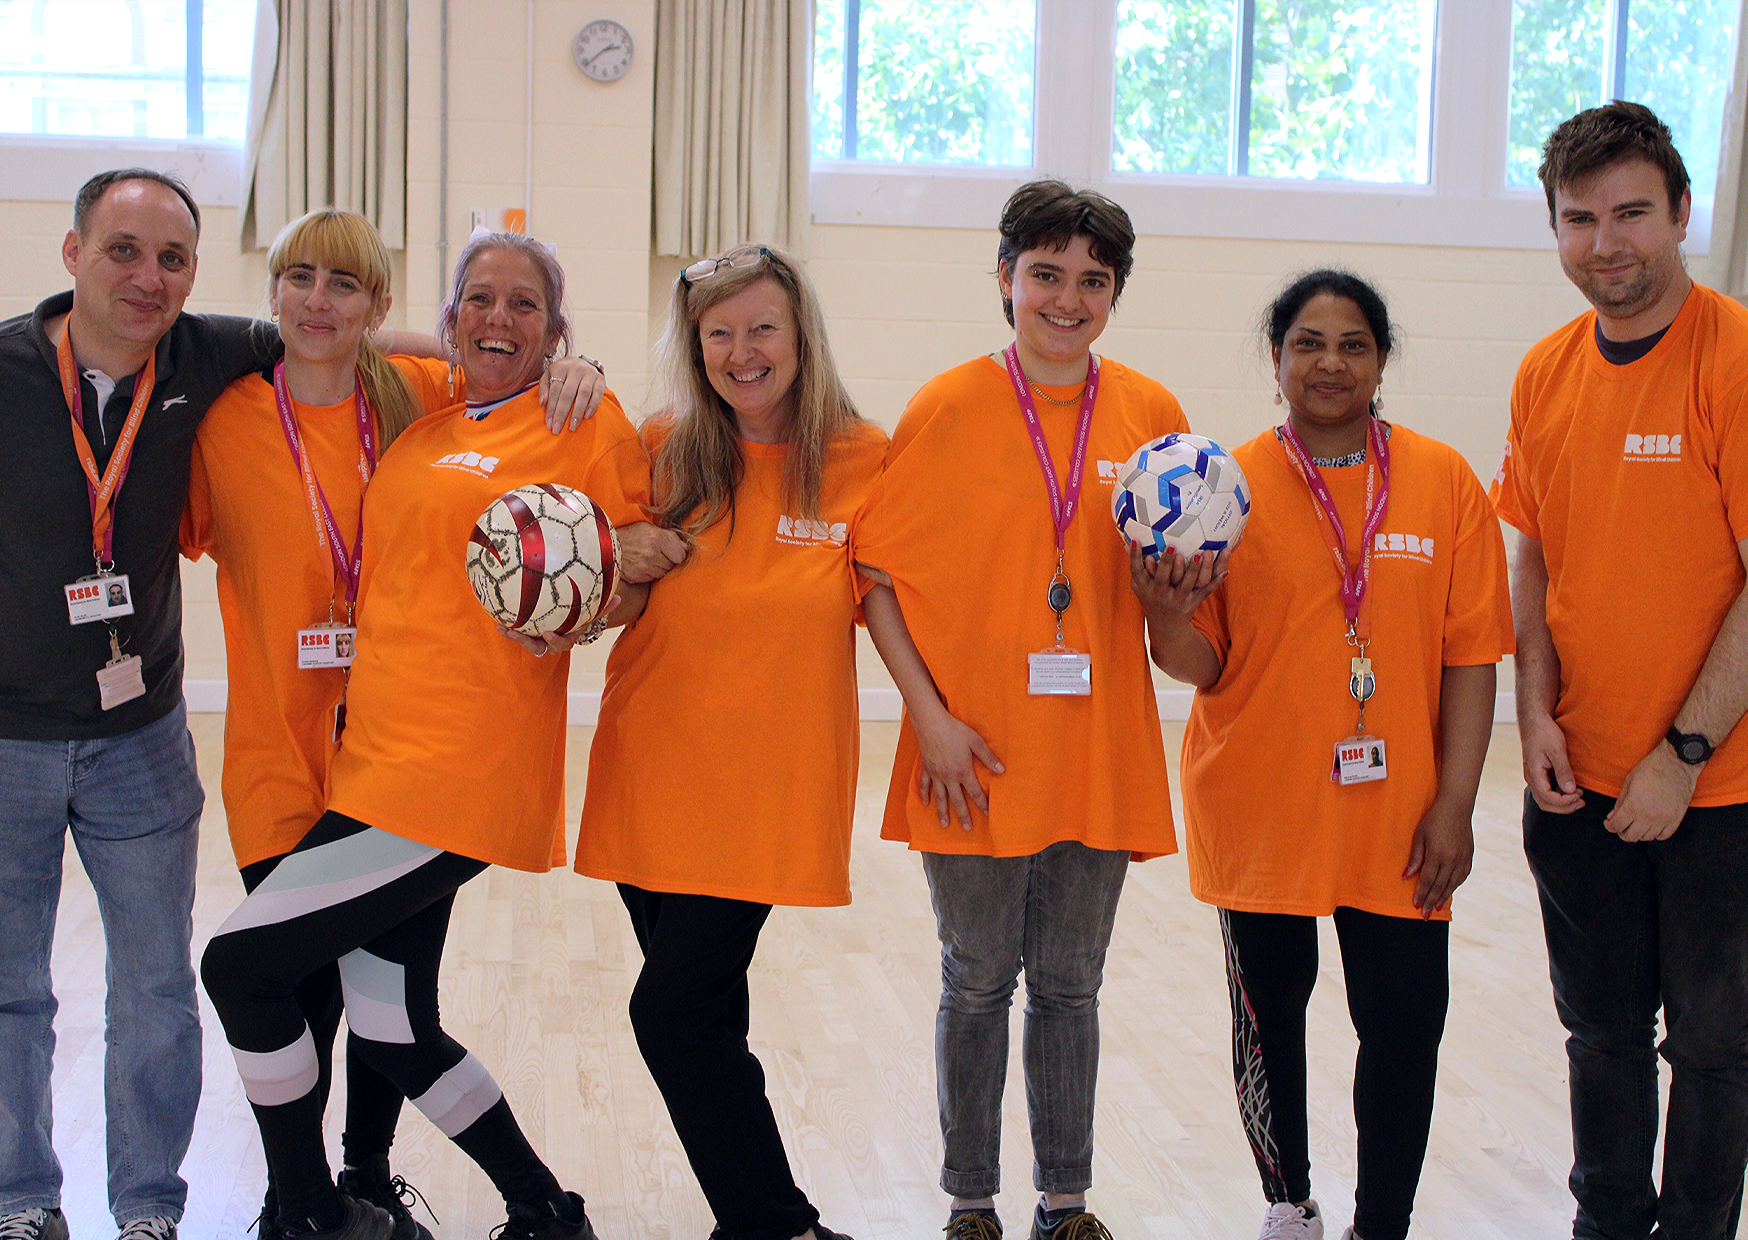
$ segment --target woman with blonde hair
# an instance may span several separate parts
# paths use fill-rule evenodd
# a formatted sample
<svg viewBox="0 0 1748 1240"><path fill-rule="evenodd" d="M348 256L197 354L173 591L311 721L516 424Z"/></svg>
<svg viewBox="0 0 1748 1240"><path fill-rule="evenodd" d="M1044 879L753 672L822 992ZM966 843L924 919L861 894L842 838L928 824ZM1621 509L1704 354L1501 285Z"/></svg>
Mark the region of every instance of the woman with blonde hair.
<svg viewBox="0 0 1748 1240"><path fill-rule="evenodd" d="M655 519L690 540L688 561L628 603L643 610L611 652L577 849L577 871L617 883L645 959L629 1005L634 1032L716 1219L718 1240L788 1240L799 1235L834 1238L793 1178L757 1060L749 1050L748 968L773 905L830 906L849 903L848 862L859 744L854 631L858 615L853 557L856 517L880 470L887 437L859 416L834 367L816 292L796 261L772 246L748 245L685 268L676 285L658 359L670 403L642 429L651 457ZM667 759L677 731L686 738L684 763Z"/></svg>
<svg viewBox="0 0 1748 1240"><path fill-rule="evenodd" d="M343 725L361 567L360 513L364 492L380 456L417 418L463 400L465 382L441 359L435 338L393 333L391 348L422 348L433 357L387 356L374 337L390 307L391 260L374 226L356 212L312 211L284 228L268 251L270 309L284 344L284 358L262 372L240 378L214 403L196 437L181 542L187 557L213 556L225 638L229 685L222 785L228 825L246 890L254 891L325 809L327 781ZM389 1172L388 1154L402 1102L401 1092L354 1053L348 1053L342 1189L391 1213L397 1240L430 1237L406 1210L406 1182ZM318 1048L318 1096L326 1104L332 1047L343 1005L339 970L330 963L299 983L298 1000ZM554 415L590 413L604 389L597 367L568 359L552 366ZM260 1229L266 1236L279 1210L271 1167Z"/></svg>

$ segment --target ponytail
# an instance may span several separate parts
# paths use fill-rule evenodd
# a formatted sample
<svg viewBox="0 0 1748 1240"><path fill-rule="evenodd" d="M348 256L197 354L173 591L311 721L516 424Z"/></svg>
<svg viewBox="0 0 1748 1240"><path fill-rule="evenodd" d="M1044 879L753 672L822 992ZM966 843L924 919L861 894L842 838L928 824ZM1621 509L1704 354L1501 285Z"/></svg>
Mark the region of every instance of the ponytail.
<svg viewBox="0 0 1748 1240"><path fill-rule="evenodd" d="M361 343L358 360L365 399L375 413L380 443L379 452L385 451L398 435L412 424L424 411L406 378L380 350L367 332Z"/></svg>

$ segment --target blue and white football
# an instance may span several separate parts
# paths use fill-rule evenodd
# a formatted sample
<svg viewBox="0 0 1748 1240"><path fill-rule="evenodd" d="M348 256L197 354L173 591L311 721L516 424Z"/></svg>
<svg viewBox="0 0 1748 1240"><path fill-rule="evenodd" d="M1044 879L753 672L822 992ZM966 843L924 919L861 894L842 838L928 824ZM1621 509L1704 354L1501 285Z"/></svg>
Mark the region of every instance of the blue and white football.
<svg viewBox="0 0 1748 1240"><path fill-rule="evenodd" d="M1249 486L1238 463L1216 442L1194 434L1173 433L1141 446L1119 470L1112 502L1114 519L1125 543L1139 543L1148 554L1162 554L1169 549L1187 556L1200 551L1221 551L1237 545L1250 509Z"/></svg>

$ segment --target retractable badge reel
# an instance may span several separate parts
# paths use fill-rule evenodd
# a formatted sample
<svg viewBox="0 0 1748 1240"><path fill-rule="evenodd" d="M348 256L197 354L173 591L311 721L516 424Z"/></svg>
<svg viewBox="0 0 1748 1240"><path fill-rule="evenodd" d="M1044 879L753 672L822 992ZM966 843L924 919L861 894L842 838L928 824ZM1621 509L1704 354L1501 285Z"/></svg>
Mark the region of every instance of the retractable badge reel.
<svg viewBox="0 0 1748 1240"><path fill-rule="evenodd" d="M1072 585L1066 573L1063 558L1059 555L1056 570L1047 588L1046 601L1055 616L1056 644L1049 650L1028 654L1028 693L1035 695L1091 695L1090 656L1066 646L1061 619L1073 600Z"/></svg>
<svg viewBox="0 0 1748 1240"><path fill-rule="evenodd" d="M1371 659L1365 654L1369 643L1359 640L1350 624L1346 639L1357 652L1350 662L1349 693L1359 704L1356 734L1337 743L1330 779L1342 785L1376 781L1388 777L1385 741L1369 734L1366 729L1366 705L1377 689Z"/></svg>

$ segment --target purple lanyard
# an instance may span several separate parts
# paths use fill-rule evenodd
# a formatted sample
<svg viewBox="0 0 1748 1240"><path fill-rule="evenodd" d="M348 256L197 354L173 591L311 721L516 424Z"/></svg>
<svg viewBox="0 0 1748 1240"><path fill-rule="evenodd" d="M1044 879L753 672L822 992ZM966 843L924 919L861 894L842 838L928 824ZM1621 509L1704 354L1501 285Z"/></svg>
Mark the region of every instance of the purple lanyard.
<svg viewBox="0 0 1748 1240"><path fill-rule="evenodd" d="M1078 425L1065 495L1063 485L1059 482L1028 383L1019 364L1017 342L1003 351L1007 369L1020 404L1035 451L1041 466L1051 504L1055 531L1055 544L1060 562L1065 549L1066 532L1074 517L1080 496L1087 444L1096 396L1099 370L1097 356L1090 354Z"/></svg>
<svg viewBox="0 0 1748 1240"><path fill-rule="evenodd" d="M1366 508L1360 564L1351 566L1347 556L1345 534L1336 505L1321 472L1288 421L1279 427L1289 460L1310 489L1317 506L1318 523L1330 548L1341 579L1340 594L1350 634L1363 643L1369 640L1369 610L1363 606L1369 589L1374 538L1386 512L1389 493L1389 448L1380 424L1374 416L1367 427L1371 453L1368 462Z"/></svg>
<svg viewBox="0 0 1748 1240"><path fill-rule="evenodd" d="M303 447L284 377L285 364L282 359L274 368L273 385L276 403L283 430L295 466L299 471L316 525L318 542L325 542L337 570L346 583L346 597L349 608L356 603L361 575L363 526L361 512L356 543L349 553L335 518ZM367 484L373 473L377 460L375 428L363 392L363 378L359 373L355 390L356 417L361 448L360 471Z"/></svg>

